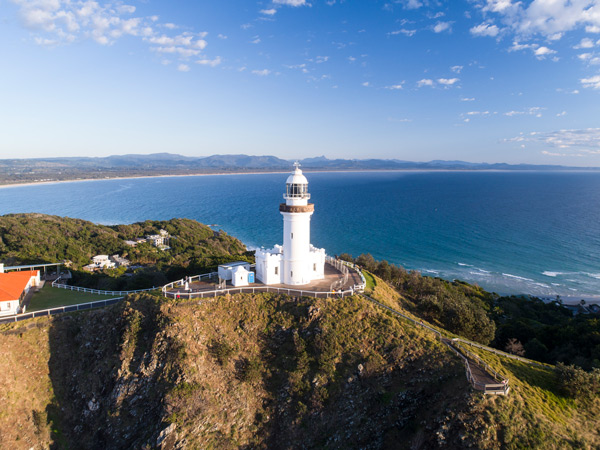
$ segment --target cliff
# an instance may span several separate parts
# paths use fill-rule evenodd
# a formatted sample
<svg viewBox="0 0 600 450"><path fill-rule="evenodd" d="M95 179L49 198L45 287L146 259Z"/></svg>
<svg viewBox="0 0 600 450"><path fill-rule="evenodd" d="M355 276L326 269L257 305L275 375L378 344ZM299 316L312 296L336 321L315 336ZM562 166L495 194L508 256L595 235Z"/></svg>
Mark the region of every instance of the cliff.
<svg viewBox="0 0 600 450"><path fill-rule="evenodd" d="M0 328L0 394L3 404L0 420L0 448L23 449L38 448L102 449L263 448L404 448L418 449L443 448L589 448L600 445L597 427L600 409L597 398L583 404L559 396L547 382L552 370L502 366L516 384L509 397L486 397L468 386L461 362L430 334L385 313L360 297L326 300L262 294L229 296L200 302L172 302L148 295L132 296L118 305L104 309L25 322ZM396 295L377 288L373 295L381 297Z"/></svg>

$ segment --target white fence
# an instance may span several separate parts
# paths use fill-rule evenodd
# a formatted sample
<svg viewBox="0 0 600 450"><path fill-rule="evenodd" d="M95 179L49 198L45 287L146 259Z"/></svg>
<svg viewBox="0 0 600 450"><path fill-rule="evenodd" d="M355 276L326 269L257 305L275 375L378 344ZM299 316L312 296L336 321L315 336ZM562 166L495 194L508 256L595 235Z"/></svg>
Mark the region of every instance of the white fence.
<svg viewBox="0 0 600 450"><path fill-rule="evenodd" d="M117 295L122 296L135 293L151 291L157 289L156 287L149 288L136 290L123 290L119 291L101 290L82 287L74 286L64 284L56 283L60 280L60 276L59 278L52 282L52 287L93 294L106 295Z"/></svg>
<svg viewBox="0 0 600 450"><path fill-rule="evenodd" d="M184 292L173 292L163 291L163 295L170 298L187 299L211 297L215 297L229 294L244 293L257 293L266 292L300 296L305 296L317 298L337 298L354 295L355 291L351 288L345 291L329 292L324 292L292 289L286 288L281 288L269 286L250 286L246 287L238 287L210 290L211 291L201 290L192 290Z"/></svg>
<svg viewBox="0 0 600 450"><path fill-rule="evenodd" d="M48 316L69 312L73 312L112 305L123 299L125 297L117 297L119 298L114 298L79 304L58 307L42 310L24 313L18 315L0 319L0 323L7 323L16 322L37 317Z"/></svg>

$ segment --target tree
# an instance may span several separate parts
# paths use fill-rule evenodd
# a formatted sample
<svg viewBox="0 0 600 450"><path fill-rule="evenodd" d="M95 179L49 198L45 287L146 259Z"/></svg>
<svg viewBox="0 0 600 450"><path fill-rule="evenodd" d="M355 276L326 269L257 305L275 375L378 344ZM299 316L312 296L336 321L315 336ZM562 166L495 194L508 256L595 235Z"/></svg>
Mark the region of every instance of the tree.
<svg viewBox="0 0 600 450"><path fill-rule="evenodd" d="M514 354L518 356L524 356L525 354L525 350L521 342L515 338L510 338L505 346L505 350L510 353Z"/></svg>

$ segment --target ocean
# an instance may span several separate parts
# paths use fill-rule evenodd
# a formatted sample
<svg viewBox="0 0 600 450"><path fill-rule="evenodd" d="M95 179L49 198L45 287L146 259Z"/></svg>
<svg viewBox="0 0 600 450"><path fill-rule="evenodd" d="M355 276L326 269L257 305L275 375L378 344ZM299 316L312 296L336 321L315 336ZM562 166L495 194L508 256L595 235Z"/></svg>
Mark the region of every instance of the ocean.
<svg viewBox="0 0 600 450"><path fill-rule="evenodd" d="M545 297L595 297L600 295L600 172L352 172L306 173L315 210L311 224L312 244L325 248L329 255L370 253L376 258L446 279L461 279L502 294L530 294ZM114 224L185 217L215 226L240 239L250 248L271 246L282 241L282 219L278 210L288 174L217 175L82 181L0 188L0 214L34 212L79 218L102 224Z"/></svg>

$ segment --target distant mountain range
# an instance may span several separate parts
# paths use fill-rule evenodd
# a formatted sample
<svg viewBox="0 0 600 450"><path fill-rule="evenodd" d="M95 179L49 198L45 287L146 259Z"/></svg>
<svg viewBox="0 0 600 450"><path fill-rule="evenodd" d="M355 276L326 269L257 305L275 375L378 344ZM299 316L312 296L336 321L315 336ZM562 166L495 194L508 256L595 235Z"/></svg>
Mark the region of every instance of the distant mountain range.
<svg viewBox="0 0 600 450"><path fill-rule="evenodd" d="M0 184L11 184L16 183L133 176L177 175L211 173L256 172L268 172L289 170L293 161L271 156L233 155L214 155L206 157L193 157L167 153L157 153L145 155L132 154L103 157L68 157L0 160ZM498 163L492 164L437 160L426 162L417 162L394 159L329 159L324 156L303 159L299 161L304 169L316 171L369 170L508 170L519 171L526 170L549 171L578 170L588 171L600 168L574 167L555 165L514 164Z"/></svg>

